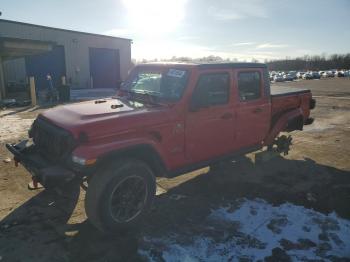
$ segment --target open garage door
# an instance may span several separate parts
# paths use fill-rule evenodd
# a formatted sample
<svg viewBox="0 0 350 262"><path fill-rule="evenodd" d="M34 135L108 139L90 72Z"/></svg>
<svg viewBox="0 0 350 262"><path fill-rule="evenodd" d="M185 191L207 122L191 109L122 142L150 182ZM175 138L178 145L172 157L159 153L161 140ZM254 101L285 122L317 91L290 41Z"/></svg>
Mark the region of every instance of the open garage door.
<svg viewBox="0 0 350 262"><path fill-rule="evenodd" d="M12 98L17 96L13 94L8 94L12 91L21 91L17 89L21 85L20 89L25 89L24 76L25 78L25 61L21 58L28 56L32 56L51 51L55 45L55 43L50 41L42 41L27 39L4 37L0 37L0 99L7 97L8 98ZM5 77L3 65L5 66L5 70L8 71L8 70L12 71ZM28 93L24 90L23 95L25 95ZM6 78L6 82L5 84L5 79Z"/></svg>
<svg viewBox="0 0 350 262"><path fill-rule="evenodd" d="M92 84L93 88L115 88L119 87L120 83L120 65L119 50L115 49L97 48L89 48L90 66L90 73L92 80Z"/></svg>
<svg viewBox="0 0 350 262"><path fill-rule="evenodd" d="M28 56L25 58L26 70L27 76L35 76L36 90L41 90L46 89L48 85L46 77L49 73L51 76L53 81L54 87L58 87L61 83L61 77L66 75L65 58L64 46L55 46L52 51L45 53L37 55L32 56Z"/></svg>

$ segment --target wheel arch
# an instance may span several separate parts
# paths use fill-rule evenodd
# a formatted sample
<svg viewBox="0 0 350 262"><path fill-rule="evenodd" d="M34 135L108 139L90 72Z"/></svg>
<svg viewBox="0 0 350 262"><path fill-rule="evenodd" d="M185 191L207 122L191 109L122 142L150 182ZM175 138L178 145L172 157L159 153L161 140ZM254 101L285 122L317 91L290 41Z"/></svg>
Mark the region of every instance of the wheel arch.
<svg viewBox="0 0 350 262"><path fill-rule="evenodd" d="M289 119L288 118L286 129L286 131L290 132L296 130L303 130L304 120L302 113L299 115L298 115Z"/></svg>
<svg viewBox="0 0 350 262"><path fill-rule="evenodd" d="M290 132L294 130L301 130L303 129L304 121L303 113L300 107L295 109L291 110L282 114L274 123L269 132L264 140L264 145L269 145L273 142L275 138L280 132L285 131Z"/></svg>
<svg viewBox="0 0 350 262"><path fill-rule="evenodd" d="M116 159L125 158L133 158L146 162L152 170L156 176L164 176L167 171L166 165L160 155L157 151L152 145L146 144L139 144L124 148L111 151L107 153L100 157L97 163L97 167L103 166L112 161L116 161Z"/></svg>

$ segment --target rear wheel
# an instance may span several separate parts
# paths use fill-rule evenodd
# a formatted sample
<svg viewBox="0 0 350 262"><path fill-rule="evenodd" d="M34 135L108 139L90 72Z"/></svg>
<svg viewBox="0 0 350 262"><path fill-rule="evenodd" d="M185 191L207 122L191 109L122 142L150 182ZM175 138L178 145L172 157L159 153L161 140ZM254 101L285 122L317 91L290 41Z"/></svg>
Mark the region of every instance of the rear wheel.
<svg viewBox="0 0 350 262"><path fill-rule="evenodd" d="M144 217L148 212L153 201L156 189L155 177L152 171L143 161L129 159L127 160L121 160L116 162L96 173L89 182L85 202L85 209L90 222L100 230L104 232L119 232L134 229L140 226Z"/></svg>

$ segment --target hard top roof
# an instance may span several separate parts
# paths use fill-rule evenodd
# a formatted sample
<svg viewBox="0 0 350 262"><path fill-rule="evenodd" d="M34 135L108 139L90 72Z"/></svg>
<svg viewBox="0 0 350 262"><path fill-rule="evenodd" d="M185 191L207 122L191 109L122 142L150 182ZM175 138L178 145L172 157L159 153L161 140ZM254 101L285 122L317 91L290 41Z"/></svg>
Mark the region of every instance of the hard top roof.
<svg viewBox="0 0 350 262"><path fill-rule="evenodd" d="M149 63L140 64L138 65L145 66L177 66L182 67L180 66L191 67L197 67L201 69L215 69L236 68L267 68L266 64L260 63L241 62L223 63L206 63L186 62L151 62Z"/></svg>

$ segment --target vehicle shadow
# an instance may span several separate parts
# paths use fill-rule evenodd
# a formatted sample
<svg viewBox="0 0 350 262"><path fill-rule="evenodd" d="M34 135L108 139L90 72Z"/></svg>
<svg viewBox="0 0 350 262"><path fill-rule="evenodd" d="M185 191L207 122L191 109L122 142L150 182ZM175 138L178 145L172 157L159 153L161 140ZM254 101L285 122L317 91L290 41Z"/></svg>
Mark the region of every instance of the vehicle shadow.
<svg viewBox="0 0 350 262"><path fill-rule="evenodd" d="M181 234L191 234L196 233L196 225L202 222L212 209L234 203L237 199L246 198L251 199L260 198L272 204L277 205L288 202L325 213L336 211L341 217L350 219L350 208L348 201L350 194L350 172L341 170L328 166L321 165L310 159L300 160L290 160L279 157L256 166L248 157L243 157L234 161L228 161L224 163L217 169L201 175L182 183L181 179L162 180L159 185L165 188L170 188L167 192L156 197L150 216L145 221L145 226L141 231L117 236L110 236L101 234L86 220L80 223L72 224L67 224L79 199L79 187L69 189L69 197L64 197L54 192L43 191L13 211L0 222L0 254L4 260L33 261L96 261L144 261L137 253L138 248L144 244L144 236L163 237L174 232Z"/></svg>
<svg viewBox="0 0 350 262"><path fill-rule="evenodd" d="M166 232L183 232L184 228L190 227L201 221L210 214L212 209L231 204L237 200L244 198L251 199L260 198L274 205L278 205L288 202L327 214L334 211L343 218L350 219L350 207L348 203L350 196L350 172L331 167L318 164L311 159L299 160L289 160L282 157L278 157L260 165L256 165L248 158L244 157L236 161L223 163L220 168L197 177L173 188L157 198L155 210L147 222L146 233L160 236Z"/></svg>

